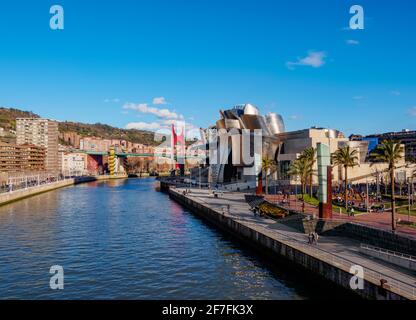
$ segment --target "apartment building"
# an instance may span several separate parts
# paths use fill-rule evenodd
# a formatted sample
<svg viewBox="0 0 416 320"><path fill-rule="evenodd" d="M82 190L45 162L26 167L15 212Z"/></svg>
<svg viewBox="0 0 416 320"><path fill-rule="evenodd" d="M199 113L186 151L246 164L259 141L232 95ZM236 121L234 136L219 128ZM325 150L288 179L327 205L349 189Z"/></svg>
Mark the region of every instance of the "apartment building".
<svg viewBox="0 0 416 320"><path fill-rule="evenodd" d="M45 148L46 152L45 169L51 172L59 172L60 170L58 148L58 122L49 119L33 118L18 118L16 121L16 139L17 145L31 144L40 147Z"/></svg>
<svg viewBox="0 0 416 320"><path fill-rule="evenodd" d="M45 148L40 147L33 145L28 144L18 145L14 144L0 143L0 172L14 173L19 172L37 172L45 170L45 166L46 154Z"/></svg>
<svg viewBox="0 0 416 320"><path fill-rule="evenodd" d="M62 154L62 173L66 175L72 176L73 175L81 175L86 173L87 171L87 159L88 155L86 153L76 152L65 152L63 153Z"/></svg>

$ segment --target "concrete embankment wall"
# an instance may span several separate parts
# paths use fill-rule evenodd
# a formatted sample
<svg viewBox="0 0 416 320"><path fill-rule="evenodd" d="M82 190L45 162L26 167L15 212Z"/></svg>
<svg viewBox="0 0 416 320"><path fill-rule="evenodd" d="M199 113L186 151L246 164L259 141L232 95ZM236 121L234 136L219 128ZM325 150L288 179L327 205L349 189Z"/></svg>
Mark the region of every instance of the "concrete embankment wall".
<svg viewBox="0 0 416 320"><path fill-rule="evenodd" d="M255 249L264 251L277 257L282 257L289 261L346 289L351 290L350 287L351 274L346 271L285 244L245 225L230 217L225 216L173 190L169 190L169 196L176 201L188 208L196 214L209 221L221 229L252 245ZM381 288L377 285L365 280L365 290L353 291L366 299L372 299L400 300L404 298L390 291Z"/></svg>
<svg viewBox="0 0 416 320"><path fill-rule="evenodd" d="M99 176L95 177L93 176L91 177L83 177L67 179L65 180L48 184L32 187L26 189L22 189L0 194L0 206L26 198L47 192L57 189L65 187L82 183L112 179L117 178L127 178L124 176L117 177L103 176Z"/></svg>

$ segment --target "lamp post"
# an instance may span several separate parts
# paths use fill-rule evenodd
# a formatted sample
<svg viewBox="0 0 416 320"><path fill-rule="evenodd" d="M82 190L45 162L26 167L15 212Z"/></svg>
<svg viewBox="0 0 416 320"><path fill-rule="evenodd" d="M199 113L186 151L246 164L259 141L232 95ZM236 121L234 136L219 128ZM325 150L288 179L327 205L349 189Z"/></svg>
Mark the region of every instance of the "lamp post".
<svg viewBox="0 0 416 320"><path fill-rule="evenodd" d="M190 190L192 187L192 172L190 168L190 180L189 185L190 183Z"/></svg>
<svg viewBox="0 0 416 320"><path fill-rule="evenodd" d="M369 203L369 193L368 178L366 180L366 210L368 214L370 212Z"/></svg>
<svg viewBox="0 0 416 320"><path fill-rule="evenodd" d="M411 219L410 220L411 210L411 183L412 181L410 177L408 179L408 217L409 223Z"/></svg>
<svg viewBox="0 0 416 320"><path fill-rule="evenodd" d="M295 185L295 208L296 208L298 200L298 181L299 177L297 175ZM289 197L289 201L290 203L290 199Z"/></svg>

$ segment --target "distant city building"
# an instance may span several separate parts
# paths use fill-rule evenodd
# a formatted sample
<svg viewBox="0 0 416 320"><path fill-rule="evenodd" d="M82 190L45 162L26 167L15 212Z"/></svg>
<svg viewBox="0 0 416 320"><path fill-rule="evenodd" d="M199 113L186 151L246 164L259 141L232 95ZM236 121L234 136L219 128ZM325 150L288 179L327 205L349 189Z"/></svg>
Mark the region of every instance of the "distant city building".
<svg viewBox="0 0 416 320"><path fill-rule="evenodd" d="M59 139L65 143L66 144L72 146L77 149L81 148L80 147L80 142L82 138L80 135L75 132L60 132L59 135Z"/></svg>
<svg viewBox="0 0 416 320"><path fill-rule="evenodd" d="M109 152L110 148L114 146L116 153L123 153L148 154L154 154L154 149L153 147L137 143L133 143L125 140L111 139L104 139L96 137L85 137L80 139L80 150L92 152L98 152L103 153Z"/></svg>
<svg viewBox="0 0 416 320"><path fill-rule="evenodd" d="M46 170L53 172L60 172L58 148L58 122L46 119L36 118L18 118L16 121L16 139L17 145L30 144L40 147L46 148L46 160L45 164Z"/></svg>
<svg viewBox="0 0 416 320"><path fill-rule="evenodd" d="M12 144L0 143L0 172L14 173L21 172L33 172L44 171L45 169L46 152L44 148L33 145L26 144L20 145Z"/></svg>
<svg viewBox="0 0 416 320"><path fill-rule="evenodd" d="M88 155L84 153L76 152L65 152L63 153L62 154L62 173L65 175L73 176L74 175L82 175L86 173L87 171L87 159Z"/></svg>
<svg viewBox="0 0 416 320"><path fill-rule="evenodd" d="M378 134L376 134L365 136L354 135L350 137L350 140L358 140L369 141L369 152L371 152L384 140L392 140L399 143L403 144L405 148L405 152L407 160L416 159L416 131L404 130L398 132L393 132Z"/></svg>

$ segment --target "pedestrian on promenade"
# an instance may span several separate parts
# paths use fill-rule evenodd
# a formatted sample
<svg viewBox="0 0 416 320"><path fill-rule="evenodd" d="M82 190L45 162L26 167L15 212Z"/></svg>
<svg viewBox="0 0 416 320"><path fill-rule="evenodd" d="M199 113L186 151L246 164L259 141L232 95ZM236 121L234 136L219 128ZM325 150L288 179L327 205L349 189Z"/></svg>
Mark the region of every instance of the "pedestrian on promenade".
<svg viewBox="0 0 416 320"><path fill-rule="evenodd" d="M311 231L308 235L308 244L312 244L313 242L313 234Z"/></svg>
<svg viewBox="0 0 416 320"><path fill-rule="evenodd" d="M318 244L319 236L317 232L314 232L314 241L316 245Z"/></svg>

